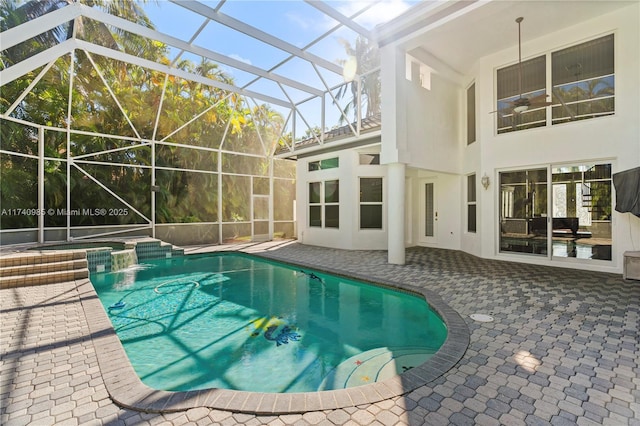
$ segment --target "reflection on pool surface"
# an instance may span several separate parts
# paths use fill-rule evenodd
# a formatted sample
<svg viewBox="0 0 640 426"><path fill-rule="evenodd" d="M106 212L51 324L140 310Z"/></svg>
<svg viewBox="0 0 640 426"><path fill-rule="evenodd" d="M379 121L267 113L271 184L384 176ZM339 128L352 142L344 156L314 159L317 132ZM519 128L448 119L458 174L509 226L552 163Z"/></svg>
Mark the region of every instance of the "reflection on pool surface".
<svg viewBox="0 0 640 426"><path fill-rule="evenodd" d="M92 275L91 280L136 372L144 383L156 389L185 390L220 388L265 392L300 392L350 387L382 380L426 361L444 342L447 332L442 320L429 307L423 297L309 270L305 270L243 254L233 253L152 261L144 265L115 273Z"/></svg>

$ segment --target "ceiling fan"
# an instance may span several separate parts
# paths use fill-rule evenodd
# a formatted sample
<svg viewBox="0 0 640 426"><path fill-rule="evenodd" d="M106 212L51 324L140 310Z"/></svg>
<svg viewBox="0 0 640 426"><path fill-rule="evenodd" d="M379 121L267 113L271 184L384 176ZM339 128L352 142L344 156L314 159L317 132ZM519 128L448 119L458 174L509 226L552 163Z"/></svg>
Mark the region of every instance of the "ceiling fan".
<svg viewBox="0 0 640 426"><path fill-rule="evenodd" d="M497 111L502 117L509 114L518 115L530 109L541 108L552 104L553 103L546 100L549 95L545 93L530 98L523 96L522 89L522 71L521 24L524 18L523 17L519 17L515 20L518 25L518 90L519 94L516 100L509 102L509 107L501 111Z"/></svg>

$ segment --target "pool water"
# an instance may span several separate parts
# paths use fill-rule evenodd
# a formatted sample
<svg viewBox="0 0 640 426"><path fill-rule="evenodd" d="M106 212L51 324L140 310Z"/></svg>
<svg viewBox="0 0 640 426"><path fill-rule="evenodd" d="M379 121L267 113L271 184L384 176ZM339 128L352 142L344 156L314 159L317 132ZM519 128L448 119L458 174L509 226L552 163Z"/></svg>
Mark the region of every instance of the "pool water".
<svg viewBox="0 0 640 426"><path fill-rule="evenodd" d="M344 388L374 382L402 372L427 360L444 342L447 332L443 321L429 307L423 297L310 270L297 268L248 255L234 253L155 260L120 272L92 274L91 280L137 374L144 383L152 388L178 391L219 388L261 392L301 392Z"/></svg>

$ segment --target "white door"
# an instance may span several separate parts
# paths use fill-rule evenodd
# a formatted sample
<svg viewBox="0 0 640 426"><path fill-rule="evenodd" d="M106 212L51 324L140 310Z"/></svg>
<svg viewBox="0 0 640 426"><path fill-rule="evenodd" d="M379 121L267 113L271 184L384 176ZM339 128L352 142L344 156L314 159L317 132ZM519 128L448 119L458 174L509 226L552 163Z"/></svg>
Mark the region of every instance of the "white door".
<svg viewBox="0 0 640 426"><path fill-rule="evenodd" d="M425 244L435 244L437 241L437 234L438 212L436 204L436 182L432 180L423 180L420 185L420 204L419 229L420 231L419 242Z"/></svg>

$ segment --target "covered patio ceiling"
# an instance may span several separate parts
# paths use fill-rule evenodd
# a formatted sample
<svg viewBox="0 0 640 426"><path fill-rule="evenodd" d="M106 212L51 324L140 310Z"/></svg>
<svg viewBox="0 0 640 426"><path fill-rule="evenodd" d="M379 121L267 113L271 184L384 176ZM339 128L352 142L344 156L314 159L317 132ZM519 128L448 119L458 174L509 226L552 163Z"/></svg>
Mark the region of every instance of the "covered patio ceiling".
<svg viewBox="0 0 640 426"><path fill-rule="evenodd" d="M453 2L424 10L420 13L405 14L382 27L377 34L377 39L380 45L392 44L399 46L416 58L457 76L472 75L474 64L482 57L507 49L514 49L514 63L517 59L517 46L518 38L516 18L523 17L522 27L523 57L537 53L526 50L526 43L551 33L565 29L569 30L578 23L597 18L605 14L637 2L637 0L472 0Z"/></svg>

